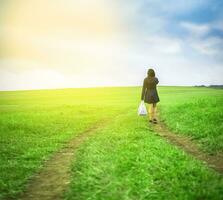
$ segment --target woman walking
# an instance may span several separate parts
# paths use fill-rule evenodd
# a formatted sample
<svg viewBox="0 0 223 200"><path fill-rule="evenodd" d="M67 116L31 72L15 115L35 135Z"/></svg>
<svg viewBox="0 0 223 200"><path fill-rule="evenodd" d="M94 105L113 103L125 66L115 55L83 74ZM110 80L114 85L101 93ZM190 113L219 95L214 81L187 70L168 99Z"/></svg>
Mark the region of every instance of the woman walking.
<svg viewBox="0 0 223 200"><path fill-rule="evenodd" d="M148 104L149 122L152 123L156 124L157 123L156 114L156 110L157 106L156 104L160 101L159 98L158 93L156 87L159 82L157 78L155 76L155 72L153 69L149 69L147 73L147 77L144 79L142 91L141 98L141 100Z"/></svg>

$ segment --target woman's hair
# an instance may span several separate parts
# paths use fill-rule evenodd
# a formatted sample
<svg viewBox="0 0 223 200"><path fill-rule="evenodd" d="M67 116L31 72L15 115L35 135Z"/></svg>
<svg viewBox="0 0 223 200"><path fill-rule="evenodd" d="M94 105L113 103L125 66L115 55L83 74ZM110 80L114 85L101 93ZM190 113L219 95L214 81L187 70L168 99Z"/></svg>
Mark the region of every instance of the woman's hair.
<svg viewBox="0 0 223 200"><path fill-rule="evenodd" d="M155 77L155 71L153 69L149 69L147 72L148 77Z"/></svg>

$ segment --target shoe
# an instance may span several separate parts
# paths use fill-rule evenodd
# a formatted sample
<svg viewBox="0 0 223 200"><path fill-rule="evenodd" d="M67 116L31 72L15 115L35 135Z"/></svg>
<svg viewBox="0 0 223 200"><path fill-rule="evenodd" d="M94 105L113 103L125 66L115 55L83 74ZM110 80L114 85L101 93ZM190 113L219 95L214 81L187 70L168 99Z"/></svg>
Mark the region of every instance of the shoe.
<svg viewBox="0 0 223 200"><path fill-rule="evenodd" d="M159 123L156 121L158 120L154 118L153 121L154 125L155 124Z"/></svg>

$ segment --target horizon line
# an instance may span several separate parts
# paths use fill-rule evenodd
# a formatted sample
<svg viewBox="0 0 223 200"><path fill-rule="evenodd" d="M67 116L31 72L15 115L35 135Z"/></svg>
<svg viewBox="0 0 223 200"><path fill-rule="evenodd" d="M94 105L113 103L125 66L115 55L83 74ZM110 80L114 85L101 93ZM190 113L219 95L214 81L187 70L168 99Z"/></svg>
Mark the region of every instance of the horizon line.
<svg viewBox="0 0 223 200"><path fill-rule="evenodd" d="M97 89L104 88L113 88L130 87L142 87L142 85L128 85L124 86L122 85L118 86L118 85L116 86L101 86L85 87L69 87L53 88L41 88L25 89L17 89L13 90L15 89L9 90L11 89L7 90L8 89L4 90L0 90L0 92L8 92L25 91L32 91L49 90L58 90L75 89L95 89L99 88ZM209 87L213 85L204 85L202 84L200 85L160 85L156 87ZM218 85L214 85L215 86L223 86L223 84L216 84Z"/></svg>

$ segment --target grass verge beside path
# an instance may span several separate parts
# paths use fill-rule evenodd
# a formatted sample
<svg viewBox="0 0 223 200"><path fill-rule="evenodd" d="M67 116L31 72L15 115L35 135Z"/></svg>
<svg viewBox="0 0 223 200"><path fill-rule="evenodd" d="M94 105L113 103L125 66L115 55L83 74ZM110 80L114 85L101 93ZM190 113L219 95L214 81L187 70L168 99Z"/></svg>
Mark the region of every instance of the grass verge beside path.
<svg viewBox="0 0 223 200"><path fill-rule="evenodd" d="M62 199L63 192L66 190L67 186L70 181L70 173L71 169L70 169L73 159L75 159L75 154L76 150L86 139L86 138L90 137L94 134L97 129L101 129L105 126L108 120L104 119L96 123L92 126L87 129L76 137L72 139L61 149L52 155L44 164L41 170L36 173L29 182L25 191L18 200L57 200Z"/></svg>
<svg viewBox="0 0 223 200"><path fill-rule="evenodd" d="M71 183L70 188L65 195L65 199L70 200L81 200L90 199L94 200L105 199L117 200L121 199L125 200L136 199L161 199L159 200L168 199L175 200L186 199L190 200L197 199L223 199L223 193L222 189L223 185L223 178L212 170L208 169L205 165L186 154L181 150L173 146L154 134L147 124L145 119L138 118L132 110L127 114L117 116L113 123L108 126L93 137L89 138L80 148L77 153L76 160L73 164L73 179Z"/></svg>
<svg viewBox="0 0 223 200"><path fill-rule="evenodd" d="M0 116L0 151L1 155L0 160L0 199L9 198L16 198L17 195L23 191L28 179L42 166L42 161L48 159L51 154L64 146L66 142L78 135L90 126L102 118L107 109L102 107L99 112L97 107L92 107L81 105L83 106L60 106L54 107L50 106L28 107L24 106L24 109L18 108L3 110Z"/></svg>
<svg viewBox="0 0 223 200"><path fill-rule="evenodd" d="M180 87L172 88L173 95L171 95L171 86L166 88L160 88L161 100L160 105L161 117L165 122L166 125L174 132L178 134L182 134L188 136L195 141L196 141L201 148L202 149L211 154L223 154L223 100L223 90L211 89L206 88Z"/></svg>
<svg viewBox="0 0 223 200"><path fill-rule="evenodd" d="M53 153L62 148L65 143L82 132L97 121L103 118L110 118L123 110L123 105L128 107L130 102L134 102L134 99L128 97L135 93L136 89L110 88L86 88L84 89L69 89L47 90L19 91L10 91L0 92L0 181L0 199L9 198L16 198L24 189L28 179L42 166L43 161L49 158Z"/></svg>

